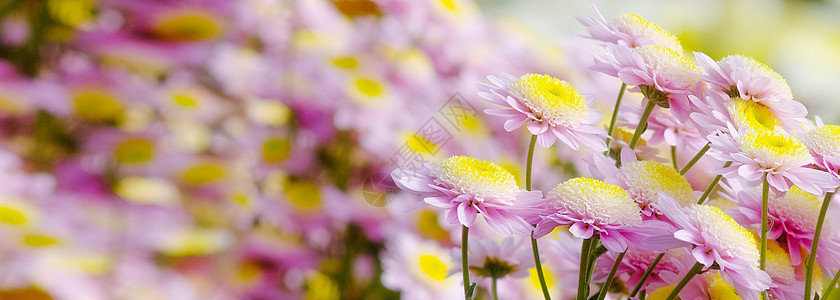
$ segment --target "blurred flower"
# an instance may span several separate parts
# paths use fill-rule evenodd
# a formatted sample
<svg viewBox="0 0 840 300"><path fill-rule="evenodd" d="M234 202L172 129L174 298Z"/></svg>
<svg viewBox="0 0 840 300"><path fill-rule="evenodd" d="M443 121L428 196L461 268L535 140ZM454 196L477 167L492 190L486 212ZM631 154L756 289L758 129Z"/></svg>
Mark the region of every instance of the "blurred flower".
<svg viewBox="0 0 840 300"><path fill-rule="evenodd" d="M834 177L840 179L840 126L832 125L819 125L821 126L810 130L800 137L802 141L808 149L814 160L817 167L826 171Z"/></svg>
<svg viewBox="0 0 840 300"><path fill-rule="evenodd" d="M446 251L435 243L421 240L410 234L402 233L391 238L386 246L387 251L382 256L383 269L382 282L386 287L402 292L403 299L433 299L437 298L452 299L464 296L459 276L448 276L447 271L453 268L457 264Z"/></svg>
<svg viewBox="0 0 840 300"><path fill-rule="evenodd" d="M629 13L622 14L616 18L610 23L606 20L597 8L593 5L597 17L577 17L578 21L585 26L591 38L605 42L632 48L651 45L658 45L666 47L679 53L683 52L682 46L677 38L657 25L650 22L635 14Z"/></svg>
<svg viewBox="0 0 840 300"><path fill-rule="evenodd" d="M470 272L484 278L494 278L499 279L509 276L519 278L528 276L528 270L534 267L533 255L531 251L528 247L523 247L523 240L521 239L517 242L514 237L506 237L500 241L489 239L480 239L475 236L470 236L469 249L468 264ZM461 253L460 249L453 249L452 255L454 261L461 261ZM460 265L459 265L450 272L462 272Z"/></svg>

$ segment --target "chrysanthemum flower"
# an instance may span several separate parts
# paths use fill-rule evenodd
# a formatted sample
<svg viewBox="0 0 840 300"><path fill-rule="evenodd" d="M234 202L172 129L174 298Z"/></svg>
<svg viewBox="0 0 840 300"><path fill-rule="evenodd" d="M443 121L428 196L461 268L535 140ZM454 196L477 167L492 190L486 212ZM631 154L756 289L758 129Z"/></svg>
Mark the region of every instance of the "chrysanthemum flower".
<svg viewBox="0 0 840 300"><path fill-rule="evenodd" d="M838 179L828 175L822 171L807 167L814 161L805 145L797 139L781 132L767 130L763 128L744 127L737 131L733 128L729 130L732 136L709 136L712 150L708 154L722 161L732 161L732 166L717 170L727 177L739 177L752 181L761 180L766 173L766 179L773 188L780 191L786 191L792 184L807 192L814 194L820 194L825 191L832 190L838 185Z"/></svg>
<svg viewBox="0 0 840 300"><path fill-rule="evenodd" d="M660 209L676 225L678 230L673 233L673 237L685 243L684 246L690 246L692 255L697 262L708 268L716 265L720 270L723 280L734 287L744 299L758 299L757 291L767 290L770 286L772 280L765 272L759 269L759 251L753 234L715 206L695 204L681 209L673 199L661 194L659 205Z"/></svg>
<svg viewBox="0 0 840 300"><path fill-rule="evenodd" d="M616 277L622 280L629 289L633 289L637 284L648 267L655 259L658 254L649 252L641 252L628 250L625 256L621 262L616 272ZM648 284L655 286L666 282L659 276L662 274L675 274L679 272L677 265L679 260L687 253L680 249L674 249L666 254L657 264L641 288L643 291ZM618 254L614 252L608 252L598 258L595 264L592 280L594 282L604 282L612 267Z"/></svg>
<svg viewBox="0 0 840 300"><path fill-rule="evenodd" d="M418 168L399 168L391 172L395 182L401 189L420 194L424 200L411 208L429 205L444 209L448 223L459 223L467 227L472 226L478 214L482 214L489 225L500 232L508 234L515 233L527 235L531 232L531 222L535 223L537 216L541 211L538 207L542 193L538 191L527 191L519 189L513 175L502 167L489 161L465 156L453 156L436 163L422 163Z"/></svg>
<svg viewBox="0 0 840 300"><path fill-rule="evenodd" d="M408 233L401 233L389 241L382 259L383 266L382 283L387 288L400 291L404 299L453 299L464 296L460 276L448 276L447 271L455 266L457 262L452 260L448 252L435 243L428 241L423 241Z"/></svg>
<svg viewBox="0 0 840 300"><path fill-rule="evenodd" d="M723 279L721 272L711 271L695 276L679 293L680 299L705 300L730 300L753 299L749 296L742 297L734 288ZM664 286L659 288L648 295L646 299L651 300L665 300L675 287L676 282L672 285ZM755 294L756 300L759 293L753 292L749 294ZM682 277L676 277L674 280L678 281Z"/></svg>
<svg viewBox="0 0 840 300"><path fill-rule="evenodd" d="M802 136L802 141L808 149L815 161L816 166L826 171L836 178L840 179L840 126L832 125L825 125L817 124L821 126L810 130Z"/></svg>
<svg viewBox="0 0 840 300"><path fill-rule="evenodd" d="M616 252L623 252L629 244L639 242L640 236L638 227L642 225L642 220L639 207L621 187L591 178L574 178L560 184L547 194L545 206L553 212L544 217L542 221L538 223L535 233L535 237L542 237L558 225L571 225L569 231L577 238L588 239L597 233L603 245L609 250Z"/></svg>
<svg viewBox="0 0 840 300"><path fill-rule="evenodd" d="M597 17L577 17L578 21L586 27L591 38L605 42L630 47L635 47L651 45L658 45L666 47L678 52L684 51L679 41L675 36L656 25L635 14L627 13L623 14L616 18L610 23L606 20L597 8L593 5Z"/></svg>
<svg viewBox="0 0 840 300"><path fill-rule="evenodd" d="M512 131L527 123L527 127L530 133L537 136L537 141L540 146L547 148L559 140L576 151L581 145L591 150L598 152L607 150L605 140L607 136L605 130L591 125L598 122L602 118L602 114L598 111L590 108L594 99L586 98L568 83L547 75L535 74L527 74L519 78L515 78L509 74L503 73L498 77L492 76L487 77L493 84L478 83L479 95L490 102L505 107L501 109L485 109L487 114L503 117L507 119L503 127L508 131Z"/></svg>
<svg viewBox="0 0 840 300"><path fill-rule="evenodd" d="M765 106L778 118L782 121L782 126L788 129L795 129L797 125L806 122L804 118L807 114L807 110L804 105L794 100L790 89L785 80L777 73L762 63L749 56L737 55L730 55L716 62L708 56L700 52L694 52L698 65L703 72L698 74L703 81L709 84L709 91L722 99L738 98L753 101Z"/></svg>
<svg viewBox="0 0 840 300"><path fill-rule="evenodd" d="M517 242L513 237L509 236L500 241L489 239L480 239L475 236L470 236L468 262L469 270L474 274L484 278L495 278L499 279L509 275L513 277L521 278L529 275L529 269L535 266L531 249L527 247L522 247L522 240ZM453 261L461 261L461 249L454 249L452 252ZM460 264L452 270L459 272L462 271Z"/></svg>
<svg viewBox="0 0 840 300"><path fill-rule="evenodd" d="M660 191L676 200L683 206L692 204L697 201L693 190L687 179L671 166L661 162L648 160L637 161L630 150L626 149L621 152L622 168L617 168L614 161L600 153L593 154L590 171L596 178L602 178L605 182L615 184L627 191L628 195L637 203L644 218L657 218L662 213L656 208Z"/></svg>
<svg viewBox="0 0 840 300"><path fill-rule="evenodd" d="M745 126L772 131L776 130L776 127L781 125L780 119L766 106L751 100L746 100L739 98L731 98L722 99L715 96L711 92L707 91L700 95L690 95L689 98L696 110L690 115L692 123L702 136L717 135L731 135L731 129L737 129Z"/></svg>
<svg viewBox="0 0 840 300"><path fill-rule="evenodd" d="M630 149L629 145L632 139L634 132L624 127L616 127L612 135L612 141L610 145L610 151L613 153L620 153L626 149ZM644 138L639 138L635 148L631 150L639 159L646 160L650 160L665 161L657 155L659 151L657 147L648 144Z"/></svg>
<svg viewBox="0 0 840 300"><path fill-rule="evenodd" d="M696 93L699 87L699 78L695 74L697 70L693 63L678 52L663 46L644 46L636 48L608 45L604 55L595 57L595 64L591 69L619 78L626 84L633 87L630 91L640 92L650 101L661 107L669 108L678 120L685 121L692 109L688 96Z"/></svg>

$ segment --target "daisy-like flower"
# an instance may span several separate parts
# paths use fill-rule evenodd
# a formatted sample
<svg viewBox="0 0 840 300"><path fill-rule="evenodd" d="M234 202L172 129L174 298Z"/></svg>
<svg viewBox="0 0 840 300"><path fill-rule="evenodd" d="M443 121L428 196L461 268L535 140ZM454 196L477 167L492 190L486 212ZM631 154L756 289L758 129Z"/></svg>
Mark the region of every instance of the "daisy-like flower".
<svg viewBox="0 0 840 300"><path fill-rule="evenodd" d="M796 129L798 125L806 121L807 110L804 105L794 100L790 88L782 76L762 63L749 56L737 55L727 56L716 62L704 53L694 51L695 57L702 72L697 74L703 81L709 84L709 91L721 99L738 98L755 102L767 107L781 122L782 126L788 129Z"/></svg>
<svg viewBox="0 0 840 300"><path fill-rule="evenodd" d="M668 216L677 227L677 231L672 234L675 239L683 242L683 246L690 246L690 251L696 262L708 268L715 266L719 268L723 280L734 287L743 299L759 299L757 292L769 289L771 282L770 277L763 271L759 269L759 253L755 238L752 233L740 225L732 218L721 211L718 207L707 205L693 205L681 209L674 200L661 193L659 205L661 211Z"/></svg>
<svg viewBox="0 0 840 300"><path fill-rule="evenodd" d="M400 291L404 299L454 299L464 296L459 276L451 276L446 272L458 264L451 257L446 249L433 242L421 240L411 234L403 232L390 239L382 259L383 267L382 282L387 288Z"/></svg>
<svg viewBox="0 0 840 300"><path fill-rule="evenodd" d="M688 95L696 94L700 87L698 78L696 74L697 68L688 59L678 52L664 46L651 45L634 48L612 45L607 45L605 55L595 57L595 64L591 69L619 78L626 84L635 87L629 90L643 94L645 98L659 106L670 109L676 118L681 121L685 121L692 110Z"/></svg>
<svg viewBox="0 0 840 300"><path fill-rule="evenodd" d="M508 276L519 278L527 277L529 274L529 269L535 266L532 254L531 249L523 246L522 240L517 242L513 237L509 236L500 241L489 239L480 239L475 236L470 236L469 247L468 266L471 273L484 278L494 278L499 279ZM461 261L461 249L453 249L452 253L453 261ZM453 271L462 272L461 267L459 264Z"/></svg>
<svg viewBox="0 0 840 300"><path fill-rule="evenodd" d="M675 36L656 25L635 14L627 13L621 15L614 19L612 23L608 22L603 16L597 8L593 4L593 8L597 16L591 17L577 17L578 21L585 26L591 38L608 43L620 45L628 47L635 47L651 45L658 45L666 47L678 52L684 51L679 41Z"/></svg>
<svg viewBox="0 0 840 300"><path fill-rule="evenodd" d="M825 170L834 177L840 179L840 126L834 125L823 125L820 119L818 122L819 127L810 130L806 133L802 135L802 141L808 149L815 161L815 165L819 168Z"/></svg>
<svg viewBox="0 0 840 300"><path fill-rule="evenodd" d="M709 136L711 149L708 154L722 161L732 161L731 166L717 170L726 177L740 177L753 182L760 180L766 175L767 182L775 189L779 191L787 191L792 184L809 193L818 194L838 186L838 178L829 176L823 171L811 168L807 165L813 164L813 159L805 145L794 137L778 131L772 131L762 128L744 127L739 130L732 128L728 131L733 135L715 136Z"/></svg>
<svg viewBox="0 0 840 300"><path fill-rule="evenodd" d="M631 244L636 243L642 238L640 227L643 223L639 207L631 197L619 186L594 179L581 177L572 179L560 184L547 194L546 207L553 211L539 222L535 231L535 237L542 237L559 225L571 225L569 229L570 233L577 238L588 239L597 234L603 244L609 251L622 252Z"/></svg>
<svg viewBox="0 0 840 300"><path fill-rule="evenodd" d="M773 131L782 124L780 119L766 106L751 100L745 100L740 98L722 99L715 96L706 90L700 97L692 95L688 97L696 109L690 116L694 128L699 131L701 136L716 135L731 135L730 129L734 129L745 127L745 126ZM704 100L700 100L701 96Z"/></svg>
<svg viewBox="0 0 840 300"><path fill-rule="evenodd" d="M546 148L550 147L558 140L577 151L581 145L593 151L600 152L608 150L604 139L607 139L606 131L593 125L602 118L602 113L590 107L594 99L582 95L568 83L547 75L537 74L527 74L518 78L503 72L499 77L486 76L493 85L480 82L477 86L481 97L492 103L506 108L485 109L485 113L506 118L504 128L508 131L512 131L527 123L527 127L530 133L536 136L539 145Z"/></svg>
<svg viewBox="0 0 840 300"><path fill-rule="evenodd" d="M605 182L615 184L624 189L627 193L638 205L644 218L656 219L662 213L656 208L660 192L664 193L674 199L684 206L693 204L696 200L693 190L687 179L671 166L661 162L648 160L637 161L630 148L625 148L621 153L620 157L622 161L621 168L615 167L615 162L601 153L594 153L590 165L590 172L597 178L602 178Z"/></svg>
<svg viewBox="0 0 840 300"><path fill-rule="evenodd" d="M409 208L414 208L429 205L445 210L447 221L453 224L459 223L467 227L472 226L478 214L482 214L489 225L500 232L507 234L515 233L526 235L531 234L531 223L536 223L538 216L542 211L538 206L542 195L541 191L526 191L518 187L513 175L502 167L489 161L466 156L453 156L436 163L422 163L415 168L398 168L392 172L392 177L401 189L419 194L423 197L423 201Z"/></svg>

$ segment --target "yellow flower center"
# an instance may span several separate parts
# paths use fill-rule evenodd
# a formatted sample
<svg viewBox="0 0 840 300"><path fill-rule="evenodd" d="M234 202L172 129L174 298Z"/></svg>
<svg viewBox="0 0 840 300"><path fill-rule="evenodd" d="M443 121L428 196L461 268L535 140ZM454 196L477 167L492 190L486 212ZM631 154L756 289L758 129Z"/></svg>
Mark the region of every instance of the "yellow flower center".
<svg viewBox="0 0 840 300"><path fill-rule="evenodd" d="M122 105L117 101L115 96L109 92L93 90L88 90L75 93L73 97L73 103L77 115L85 119L92 121L107 122L116 121L123 111Z"/></svg>
<svg viewBox="0 0 840 300"><path fill-rule="evenodd" d="M529 268L529 278L531 283L535 289L541 289L541 284L539 276L536 267ZM544 265L543 264L542 269L543 277L545 281L547 287L553 287L553 278L551 270Z"/></svg>
<svg viewBox="0 0 840 300"><path fill-rule="evenodd" d="M790 258L785 249L782 248L776 240L767 240L767 253L766 266L765 270L771 278L775 281L787 284L789 284L796 281L795 271Z"/></svg>
<svg viewBox="0 0 840 300"><path fill-rule="evenodd" d="M754 128L749 128L740 141L741 147L745 154L757 161L760 167L768 169L777 169L783 165L793 163L800 163L804 164L810 161L811 157L808 150L803 143L793 137L778 132Z"/></svg>
<svg viewBox="0 0 840 300"><path fill-rule="evenodd" d="M320 192L320 188L315 183L307 181L291 181L286 186L285 193L289 200L294 206L303 211L314 211L321 207L322 203Z"/></svg>
<svg viewBox="0 0 840 300"><path fill-rule="evenodd" d="M136 139L128 139L118 145L115 150L115 157L118 162L130 164L141 164L150 161L154 156L154 148L150 140L138 138Z"/></svg>
<svg viewBox="0 0 840 300"><path fill-rule="evenodd" d="M771 197L768 202L768 211L774 215L781 216L785 216L786 222L788 222L788 226L793 225L796 229L808 232L813 232L816 227L817 219L822 201L818 197L806 192L793 185L789 190L780 197Z"/></svg>
<svg viewBox="0 0 840 300"><path fill-rule="evenodd" d="M445 279L446 275L447 267L438 257L431 255L422 255L419 259L419 265L422 271L429 277L435 280L441 281Z"/></svg>
<svg viewBox="0 0 840 300"><path fill-rule="evenodd" d="M726 255L739 258L757 267L759 260L758 246L752 233L740 225L733 219L724 213L720 208L709 205L693 205L685 208L687 214L690 219L695 221L695 225L703 232L715 237L719 247L717 249L722 251L721 255Z"/></svg>
<svg viewBox="0 0 840 300"><path fill-rule="evenodd" d="M527 74L515 80L512 84L512 92L523 100L540 122L549 122L550 125L555 126L561 125L575 127L587 120L589 115L585 99L581 95L576 89L566 82L547 75L537 74Z"/></svg>
<svg viewBox="0 0 840 300"><path fill-rule="evenodd" d="M154 26L153 30L157 36L166 40L185 41L197 41L209 39L219 36L224 30L223 20L208 11L189 9L190 10L174 11L161 15Z"/></svg>
<svg viewBox="0 0 840 300"><path fill-rule="evenodd" d="M707 290L710 299L723 300L738 300L742 299L737 293L735 289L724 281L719 272L714 274L715 275L710 275L708 279L709 285Z"/></svg>
<svg viewBox="0 0 840 300"><path fill-rule="evenodd" d="M284 161L289 155L291 150L291 146L289 141L281 138L270 138L265 140L262 146L262 156L265 161L269 163L279 163Z"/></svg>
<svg viewBox="0 0 840 300"><path fill-rule="evenodd" d="M0 222L12 225L22 225L27 222L27 218L25 214L19 210L9 206L0 206Z"/></svg>
<svg viewBox="0 0 840 300"><path fill-rule="evenodd" d="M829 156L840 157L840 126L834 125L825 125L807 132L803 140L807 147L817 155L824 156Z"/></svg>
<svg viewBox="0 0 840 300"><path fill-rule="evenodd" d="M438 218L438 214L432 210L424 209L419 213L417 217L417 221L418 231L425 236L437 240L444 240L449 237L449 233L445 229L441 227Z"/></svg>
<svg viewBox="0 0 840 300"><path fill-rule="evenodd" d="M356 58L348 56L341 56L343 57L339 57L332 60L332 64L337 67L345 69L354 69L358 66L358 62Z"/></svg>
<svg viewBox="0 0 840 300"><path fill-rule="evenodd" d="M27 245L33 247L44 247L54 245L60 241L52 237L44 235L36 234L30 234L23 237L23 242Z"/></svg>
<svg viewBox="0 0 840 300"><path fill-rule="evenodd" d="M657 25L646 20L638 15L630 13L625 13L618 17L615 23L624 31L630 31L625 33L631 34L635 37L643 36L651 40L657 45L661 45L680 53L684 51L677 37L668 32ZM643 46L641 45L629 45L633 47Z"/></svg>
<svg viewBox="0 0 840 300"><path fill-rule="evenodd" d="M383 92L383 87L377 82L371 79L365 78L360 78L355 80L355 86L361 94L370 97L375 97L380 96Z"/></svg>
<svg viewBox="0 0 840 300"><path fill-rule="evenodd" d="M663 300L667 299L667 298L674 289L677 286L673 285L669 285L669 286L660 287L649 294L646 299L651 300ZM680 299L677 295L676 299Z"/></svg>
<svg viewBox="0 0 840 300"><path fill-rule="evenodd" d="M494 198L508 204L513 204L514 199L519 190L513 175L501 166L489 161L466 156L452 156L441 161L432 169L432 174L442 182L464 194L474 194L482 198Z"/></svg>
<svg viewBox="0 0 840 300"><path fill-rule="evenodd" d="M224 178L226 175L225 169L217 163L206 162L204 163L199 163L188 169L183 172L182 177L183 181L189 184L196 185L204 185Z"/></svg>
<svg viewBox="0 0 840 300"><path fill-rule="evenodd" d="M198 98L188 93L174 93L170 96L172 96L172 101L176 104L185 107L193 107L197 106L198 102Z"/></svg>
<svg viewBox="0 0 840 300"><path fill-rule="evenodd" d="M738 127L747 126L757 128L762 128L770 131L775 130L775 127L781 123L773 114L768 107L760 103L750 100L746 100L738 98L734 98L729 103L732 112Z"/></svg>
<svg viewBox="0 0 840 300"><path fill-rule="evenodd" d="M641 223L640 208L632 198L621 187L591 178L580 177L568 180L560 184L547 194L554 208L568 210L589 217L594 218L601 224L637 225Z"/></svg>
<svg viewBox="0 0 840 300"><path fill-rule="evenodd" d="M693 189L684 176L680 175L673 167L660 162L645 160L624 164L621 169L618 175L620 179L624 181L629 188L627 192L643 208L649 204L657 202L659 191L664 192L682 205L687 206L694 202L694 198Z"/></svg>

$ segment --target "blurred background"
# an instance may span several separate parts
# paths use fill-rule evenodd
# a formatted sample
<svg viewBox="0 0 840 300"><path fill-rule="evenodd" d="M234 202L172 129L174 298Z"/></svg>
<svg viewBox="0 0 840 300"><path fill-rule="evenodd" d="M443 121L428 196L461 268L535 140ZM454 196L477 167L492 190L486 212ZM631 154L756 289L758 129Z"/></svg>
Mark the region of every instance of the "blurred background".
<svg viewBox="0 0 840 300"><path fill-rule="evenodd" d="M391 299L418 294L419 299L448 299L446 292L462 293L459 281L440 273L455 267L449 253L458 242L457 229L431 209L404 210L418 199L397 191L389 173L419 157L430 161L453 155L470 155L494 161L512 172L521 184L528 138L524 131L506 132L500 120L481 113L489 105L477 96L475 86L489 75L545 73L568 81L597 99L595 107L608 115L620 86L617 80L588 71L597 48L574 17L596 14L588 1L345 0L16 0L0 0L0 299ZM608 21L625 12L636 13L680 37L687 51L702 51L717 59L730 54L751 54L787 78L797 98L828 122L837 122L840 112L834 104L840 85L840 4L836 1L593 1ZM562 180L580 174L582 153L548 150L536 153L535 188L549 189ZM531 277L500 281L502 299L537 298L540 292ZM566 275L563 261L548 261L546 272L557 279ZM693 184L704 187L709 175L698 167L688 174ZM549 251L561 251L566 243L557 238L541 240ZM485 238L498 236L480 221L471 233ZM418 259L432 256L441 266L433 275ZM555 283L552 293L566 292Z"/></svg>

